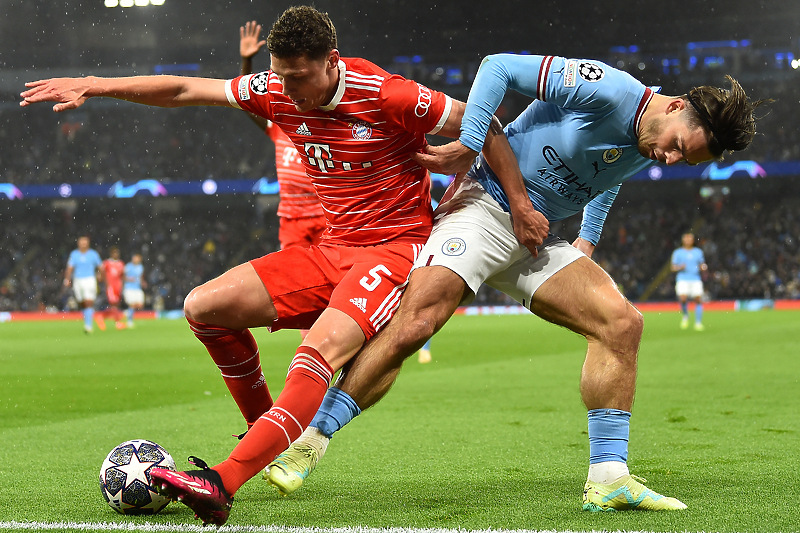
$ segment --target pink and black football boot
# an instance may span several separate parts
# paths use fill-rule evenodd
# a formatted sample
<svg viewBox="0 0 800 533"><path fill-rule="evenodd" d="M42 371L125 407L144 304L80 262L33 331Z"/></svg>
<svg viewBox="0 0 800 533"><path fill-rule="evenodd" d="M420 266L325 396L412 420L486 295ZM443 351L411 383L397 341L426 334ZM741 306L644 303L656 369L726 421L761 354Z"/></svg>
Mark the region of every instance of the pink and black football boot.
<svg viewBox="0 0 800 533"><path fill-rule="evenodd" d="M227 520L234 500L226 491L219 473L210 468L203 460L190 456L188 460L192 464L202 469L200 470L178 472L160 468L153 468L150 472L152 483L157 492L173 501L177 501L186 505L195 512L195 517L203 521L203 525L213 524L221 527Z"/></svg>

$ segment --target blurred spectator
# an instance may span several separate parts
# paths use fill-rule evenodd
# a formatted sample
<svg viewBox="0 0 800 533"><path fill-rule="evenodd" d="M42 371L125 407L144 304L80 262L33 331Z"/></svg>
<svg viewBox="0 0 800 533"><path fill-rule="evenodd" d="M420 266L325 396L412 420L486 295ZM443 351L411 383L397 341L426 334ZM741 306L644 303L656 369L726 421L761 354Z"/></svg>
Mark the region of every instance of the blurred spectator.
<svg viewBox="0 0 800 533"><path fill-rule="evenodd" d="M265 210L249 195L215 197L89 199L73 203L74 212L58 204L28 200L0 202L0 311L62 309L69 307L69 294L61 285L64 262L78 233L88 231L101 254L116 244L125 259L138 252L143 255L148 285L146 308L181 309L185 295L194 287L247 260L278 249L277 233L278 219L274 207ZM789 192L800 187L800 178L750 180L742 178L727 183L733 191L723 196L698 194L705 182L691 181L625 183L611 210L594 258L612 275L628 298L638 302L644 295L651 301L674 301L674 277L665 268L684 231L694 230L709 267L705 288L711 299L800 298L800 199ZM480 289L476 305L514 305L506 296L487 288ZM577 235L580 216L552 225L552 231L571 241Z"/></svg>
<svg viewBox="0 0 800 533"><path fill-rule="evenodd" d="M234 265L278 249L276 211L253 205L252 196L224 196L214 199L194 197L124 200L97 199L75 200L74 211L39 200L0 201L0 311L63 309L73 304L59 282L62 269L78 231L88 230L101 254L116 244L126 259L136 252L143 254L148 285L146 306L179 310L188 291ZM594 257L614 278L630 300L674 300L674 277L661 273L683 232L693 230L706 254L710 274L705 284L708 296L715 299L754 298L800 298L800 199L795 199L800 178L731 181L731 196L715 191L705 198L698 194L701 181L624 183L608 218ZM226 109L185 107L165 112L122 102L98 100L71 114L56 114L47 106L20 109L17 105L0 105L0 181L18 185L74 183L112 184L121 180L128 184L148 177L166 181L251 178L274 174L274 151L265 147L262 133L255 131L244 114ZM765 108L758 135L747 151L726 157L725 164L740 160L773 161L800 161L800 130L791 119L800 98L800 83L757 81L757 75L741 79L750 96L771 96L777 101ZM510 91L504 101L501 115L515 117L531 99ZM553 224L552 231L571 241L577 235L580 217ZM678 94L688 89L680 77L654 77L651 82L663 84L666 94ZM479 304L512 304L506 296L482 287L475 302ZM462 85L431 86L465 99L471 78L465 75Z"/></svg>

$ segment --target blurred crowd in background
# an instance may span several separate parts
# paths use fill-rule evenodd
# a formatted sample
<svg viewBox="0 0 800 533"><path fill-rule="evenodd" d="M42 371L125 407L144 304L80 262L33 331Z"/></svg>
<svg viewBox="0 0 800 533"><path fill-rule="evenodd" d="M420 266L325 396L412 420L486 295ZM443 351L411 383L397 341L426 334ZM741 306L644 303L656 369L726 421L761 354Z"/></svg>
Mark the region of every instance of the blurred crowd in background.
<svg viewBox="0 0 800 533"><path fill-rule="evenodd" d="M110 199L10 200L0 197L0 310L66 310L75 304L62 282L67 257L81 234L91 235L92 245L105 259L111 246L119 246L126 261L136 252L144 256L148 309L180 309L188 291L235 265L278 249L275 198L265 202L263 197L250 194L202 197ZM793 178L735 178L723 183L695 180L625 183L610 213L594 259L608 271L631 301L662 301L674 299L674 275L668 271L668 260L686 230L695 232L709 267L705 288L709 299L800 298L800 201L800 176ZM0 104L0 182L18 185L131 183L139 180L182 181L274 178L275 161L273 143L239 110L219 108L156 109L100 98L70 112L55 115L47 104L21 109L15 101ZM685 69L693 54L681 47L680 67L672 60L647 59L646 69L632 46L602 59L628 71L647 84L662 84L664 94L677 95L700 83L723 84L723 74L730 65L752 98L775 98L758 124L759 134L747 151L725 157L724 165L745 159L760 162L800 161L800 130L792 119L800 99L800 84L793 82L788 63L774 64L779 56L768 50L725 46L728 63L707 63L688 73ZM441 67L398 57L383 66L464 100L478 64L477 60ZM530 98L510 91L497 113L503 123L511 122L530 102ZM580 216L552 226L552 231L570 241L577 237ZM475 304L514 304L504 294L482 287ZM212 74L223 77L236 75L236 64L225 59ZM433 195L439 198L444 191L437 187Z"/></svg>
<svg viewBox="0 0 800 533"><path fill-rule="evenodd" d="M0 182L21 185L52 183L71 183L112 184L119 181L128 182L149 178L178 181L274 176L274 152L268 138L240 111L231 109L191 107L165 110L108 100L91 101L74 112L54 114L48 105L33 106L23 110L0 107L0 143L4 148L0 153ZM726 157L726 162L741 160L772 161L800 161L800 129L785 119L794 113L800 98L800 84L757 86L750 84L745 87L755 97L771 97L777 101L763 111L764 116L758 126L759 135L747 151ZM532 99L510 92L497 114L504 124L512 121ZM684 92L688 87L665 89L664 94Z"/></svg>
<svg viewBox="0 0 800 533"><path fill-rule="evenodd" d="M0 311L68 310L75 303L62 283L67 257L81 234L91 235L92 246L106 259L111 246L119 246L126 262L134 252L144 256L147 308L159 310L181 309L185 295L194 287L243 262L278 249L276 207L259 205L257 195L231 195L212 197L93 199L67 202L37 201L8 202L0 217ZM685 231L694 231L709 267L705 285L708 299L800 298L800 199L790 191L799 189L800 179L738 178L721 184L680 179L672 182L633 182L624 184L610 213L593 258L608 271L631 301L666 301L674 299L674 275L668 272L669 257ZM553 224L552 231L571 242L578 234L580 216ZM515 304L499 292L484 287L474 303L480 305ZM437 187L435 196L444 191Z"/></svg>

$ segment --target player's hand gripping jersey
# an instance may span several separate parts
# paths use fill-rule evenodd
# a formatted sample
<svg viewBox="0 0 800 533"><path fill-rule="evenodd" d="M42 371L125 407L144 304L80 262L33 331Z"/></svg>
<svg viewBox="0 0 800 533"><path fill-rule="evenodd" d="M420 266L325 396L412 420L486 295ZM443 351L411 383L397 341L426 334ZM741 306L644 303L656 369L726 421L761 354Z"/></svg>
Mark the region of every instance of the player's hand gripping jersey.
<svg viewBox="0 0 800 533"><path fill-rule="evenodd" d="M606 215L622 182L653 163L638 153L637 144L640 121L653 92L628 74L597 61L546 56L498 54L485 59L476 77L467 105L462 126L461 143L476 151L481 149L493 113L509 88L536 99L505 130L511 146L518 160L533 206L552 222L561 220L581 210L584 214L580 236L594 244L598 241ZM481 156L470 172L505 209L509 209L508 200L496 177Z"/></svg>
<svg viewBox="0 0 800 533"><path fill-rule="evenodd" d="M372 245L384 242L422 242L428 237L431 225L430 185L426 170L408 157L426 145L425 133L438 133L448 117L453 102L448 96L387 72L366 60L355 58L342 58L339 63L339 84L333 100L327 105L304 113L297 112L290 99L282 94L282 84L272 71L238 77L228 82L226 88L230 104L273 121L287 134L297 149L319 197L328 221L324 242L356 246Z"/></svg>

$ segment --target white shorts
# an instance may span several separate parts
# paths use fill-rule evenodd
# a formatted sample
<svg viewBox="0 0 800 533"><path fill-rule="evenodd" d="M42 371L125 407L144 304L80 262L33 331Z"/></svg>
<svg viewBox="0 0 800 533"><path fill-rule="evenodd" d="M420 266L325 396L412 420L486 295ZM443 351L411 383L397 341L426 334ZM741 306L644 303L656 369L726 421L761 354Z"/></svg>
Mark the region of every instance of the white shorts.
<svg viewBox="0 0 800 533"><path fill-rule="evenodd" d="M145 298L144 293L142 289L123 289L123 297L125 302L128 306L143 305Z"/></svg>
<svg viewBox="0 0 800 533"><path fill-rule="evenodd" d="M676 294L679 296L685 296L689 298L695 298L703 296L703 283L701 280L691 281L683 280L681 281L677 281L675 287Z"/></svg>
<svg viewBox="0 0 800 533"><path fill-rule="evenodd" d="M96 300L98 290L96 277L92 276L93 277L73 278L72 282L74 297L78 302L91 301Z"/></svg>
<svg viewBox="0 0 800 533"><path fill-rule="evenodd" d="M526 247L519 243L514 233L510 215L488 194L478 182L466 177L458 185L452 197L440 204L434 214L435 220L433 229L413 268L428 266L444 266L460 276L473 292L461 302L470 303L482 282L503 292L525 307L530 308L532 298L537 289L554 274L576 260L586 256L570 244L556 236L552 235L538 248L538 256L534 258ZM449 188L444 198L451 192Z"/></svg>

